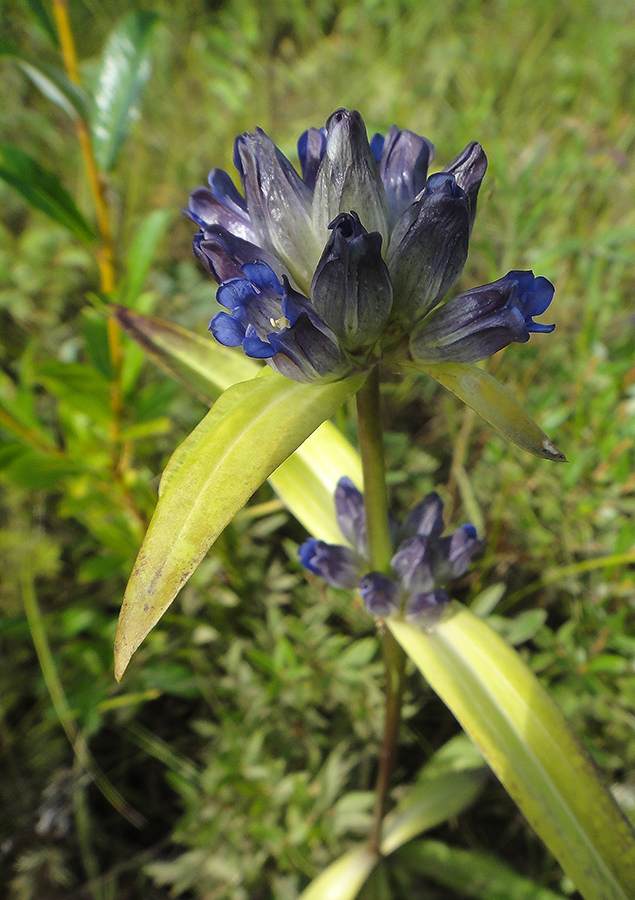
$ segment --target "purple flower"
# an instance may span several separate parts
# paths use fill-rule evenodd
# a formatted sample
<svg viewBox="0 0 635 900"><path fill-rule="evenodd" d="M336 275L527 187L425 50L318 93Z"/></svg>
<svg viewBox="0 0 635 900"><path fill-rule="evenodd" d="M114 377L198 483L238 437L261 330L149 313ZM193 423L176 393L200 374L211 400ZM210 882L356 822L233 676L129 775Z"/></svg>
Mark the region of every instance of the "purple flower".
<svg viewBox="0 0 635 900"><path fill-rule="evenodd" d="M438 494L432 493L410 512L398 534L399 544L391 562L392 577L383 573L370 571L366 545L366 521L362 495L348 478L342 478L338 484L335 496L338 524L350 546L329 544L310 538L301 545L298 552L303 566L337 589L358 587L368 612L377 617L384 617L403 610L407 617L414 618L442 609L450 599L444 588L465 573L472 559L484 545L472 525L464 525L443 538L443 504Z"/></svg>
<svg viewBox="0 0 635 900"><path fill-rule="evenodd" d="M227 311L216 314L209 328L225 346L242 346L247 355L263 359L280 373L296 380L335 380L369 368L382 358L391 366L406 362L466 362L482 359L513 341L527 341L530 332L547 332L553 329L532 320L547 309L554 287L529 272L512 272L502 280L469 291L437 307L463 271L480 188L488 163L480 144L472 142L442 172L427 174L435 149L426 138L395 126L369 140L359 112L341 109L332 114L323 128L310 128L298 139L299 173L261 128L236 138L233 158L242 183L242 195L224 170L212 169L208 187L197 187L190 196L188 215L200 228L194 240L194 252L220 285L218 299Z"/></svg>

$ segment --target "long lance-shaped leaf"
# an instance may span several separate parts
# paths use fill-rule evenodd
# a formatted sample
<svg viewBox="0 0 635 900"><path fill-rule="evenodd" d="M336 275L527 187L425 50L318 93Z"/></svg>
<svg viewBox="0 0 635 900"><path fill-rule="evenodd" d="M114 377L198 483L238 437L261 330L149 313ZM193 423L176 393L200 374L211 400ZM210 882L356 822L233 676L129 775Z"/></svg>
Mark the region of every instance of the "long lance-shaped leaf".
<svg viewBox="0 0 635 900"><path fill-rule="evenodd" d="M145 10L135 10L124 17L110 34L104 49L94 97L93 132L95 155L102 171L109 171L115 164L136 112L135 108L142 90L150 74L150 41L153 29L158 17L155 13Z"/></svg>
<svg viewBox="0 0 635 900"><path fill-rule="evenodd" d="M16 62L46 97L61 108L74 120L80 119L84 121L88 121L88 97L80 86L73 83L62 69L46 62L23 54L15 48L0 41L0 56L6 56L13 57Z"/></svg>
<svg viewBox="0 0 635 900"><path fill-rule="evenodd" d="M408 366L428 374L457 396L512 442L536 456L554 461L566 462L566 457L551 442L546 435L515 397L512 392L495 378L474 365L462 363L444 363L442 364L417 364Z"/></svg>
<svg viewBox="0 0 635 900"><path fill-rule="evenodd" d="M95 236L93 230L77 208L71 196L62 185L57 176L44 168L34 159L17 147L7 144L0 144L0 177L17 189L29 203L72 232L84 242L91 242Z"/></svg>
<svg viewBox="0 0 635 900"><path fill-rule="evenodd" d="M125 594L115 641L115 676L120 679L133 653L166 610L222 530L269 475L325 420L363 383L363 375L328 384L299 384L267 370L255 379L235 385L224 393L200 424L174 453L161 481L159 500Z"/></svg>
<svg viewBox="0 0 635 900"><path fill-rule="evenodd" d="M335 515L334 494L338 480L346 474L362 489L362 472L359 454L333 424L325 421L269 478L270 483L290 511L314 537L332 543L341 543L342 539ZM232 384L255 376L261 367L242 354L157 317L147 316L123 307L115 307L117 318L128 334L141 345L152 360L204 400L212 402Z"/></svg>
<svg viewBox="0 0 635 900"><path fill-rule="evenodd" d="M329 866L306 888L298 900L353 900L381 858L389 855L414 837L458 815L473 803L482 789L487 778L487 771L479 764L475 768L426 777L424 768L420 782L410 789L384 823L380 856L374 855L366 845L354 849L345 854Z"/></svg>
<svg viewBox="0 0 635 900"><path fill-rule="evenodd" d="M556 704L514 650L485 623L457 603L445 618L429 631L392 617L386 621L392 633L482 752L506 789L586 900L633 900L635 881L635 835L608 790L602 785L592 761L573 733Z"/></svg>
<svg viewBox="0 0 635 900"><path fill-rule="evenodd" d="M413 842L399 851L393 862L392 869L398 881L403 881L407 891L409 884L418 883L424 877L451 890L459 892L459 896L476 900L566 900L563 896L540 886L518 874L500 859L473 851L454 848L435 840L423 840Z"/></svg>

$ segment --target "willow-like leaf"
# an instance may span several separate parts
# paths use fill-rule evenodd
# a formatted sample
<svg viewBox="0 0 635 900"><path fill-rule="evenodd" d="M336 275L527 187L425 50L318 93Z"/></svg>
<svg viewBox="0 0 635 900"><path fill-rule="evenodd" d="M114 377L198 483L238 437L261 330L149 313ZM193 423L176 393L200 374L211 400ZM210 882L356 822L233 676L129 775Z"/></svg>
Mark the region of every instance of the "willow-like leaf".
<svg viewBox="0 0 635 900"><path fill-rule="evenodd" d="M492 376L472 364L460 363L444 363L442 364L418 364L411 366L428 374L457 396L512 442L536 456L554 461L566 462L566 457L551 442L546 435L515 397L511 391Z"/></svg>
<svg viewBox="0 0 635 900"><path fill-rule="evenodd" d="M526 817L586 900L632 900L635 881L635 836L609 791L602 785L594 765L550 696L518 655L487 624L456 603L445 617L430 631L394 618L386 620L390 630L439 696L448 705Z"/></svg>
<svg viewBox="0 0 635 900"><path fill-rule="evenodd" d="M136 106L142 90L150 75L150 42L153 29L159 16L149 10L136 10L127 14L111 32L104 48L94 96L92 123L95 155L100 168L104 171L110 171L115 164L136 112Z"/></svg>
<svg viewBox="0 0 635 900"><path fill-rule="evenodd" d="M5 43L0 41L0 56L8 56L14 58L18 65L46 97L66 112L69 117L75 120L80 119L87 122L89 105L87 96L81 87L73 83L63 70L52 64L23 54L15 48Z"/></svg>
<svg viewBox="0 0 635 900"><path fill-rule="evenodd" d="M219 534L260 485L287 457L361 385L364 377L360 376L328 384L299 384L267 370L255 379L235 385L224 393L200 424L174 453L162 478L157 505L125 594L115 641L115 676L120 679L132 655L150 630L159 620Z"/></svg>
<svg viewBox="0 0 635 900"><path fill-rule="evenodd" d="M90 242L95 238L94 231L77 208L71 196L55 174L45 169L34 159L17 147L7 144L0 144L0 177L13 186L34 207L41 211L76 235L81 241Z"/></svg>
<svg viewBox="0 0 635 900"><path fill-rule="evenodd" d="M450 890L458 892L460 896L477 900L565 900L562 895L540 886L517 873L500 859L478 852L455 848L435 840L423 840L413 842L399 851L393 862L393 870L398 881L403 881L406 889L423 877Z"/></svg>
<svg viewBox="0 0 635 900"><path fill-rule="evenodd" d="M163 237L172 216L171 211L163 209L153 210L145 216L137 230L131 243L126 262L126 278L124 302L125 306L134 307L143 287L160 242Z"/></svg>

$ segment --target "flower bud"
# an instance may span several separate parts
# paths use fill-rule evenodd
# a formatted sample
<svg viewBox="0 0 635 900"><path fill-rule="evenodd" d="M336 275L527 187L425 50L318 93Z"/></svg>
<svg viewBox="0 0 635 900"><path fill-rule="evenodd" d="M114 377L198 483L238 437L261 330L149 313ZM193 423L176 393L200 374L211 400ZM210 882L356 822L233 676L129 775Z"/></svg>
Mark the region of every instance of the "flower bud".
<svg viewBox="0 0 635 900"><path fill-rule="evenodd" d="M475 219L478 193L487 168L488 161L485 153L479 142L471 142L442 172L454 175L457 183L465 192L468 198L470 227L470 233Z"/></svg>
<svg viewBox="0 0 635 900"><path fill-rule="evenodd" d="M355 212L339 214L329 226L332 231L314 275L311 287L311 297L315 309L340 341L343 349L353 352L371 347L380 337L390 313L392 302L392 288L388 270L381 256L382 237L378 232L367 233Z"/></svg>
<svg viewBox="0 0 635 900"><path fill-rule="evenodd" d="M388 204L376 161L371 151L364 122L359 112L341 109L332 114L326 124L327 135L325 152L318 172L313 201L313 223L318 240L326 240L328 224L343 212L356 211L365 229L371 232L377 231L386 240L388 236Z"/></svg>
<svg viewBox="0 0 635 900"><path fill-rule="evenodd" d="M396 300L391 318L393 322L408 327L423 317L437 303L460 276L467 257L469 234L469 209L467 196L451 175L439 173L429 177L421 196L405 212L393 231L387 255L387 262L391 276Z"/></svg>
<svg viewBox="0 0 635 900"><path fill-rule="evenodd" d="M455 362L467 363L484 359L513 342L527 342L531 332L549 333L556 327L534 322L532 317L543 313L550 304L555 288L546 278L534 276L532 272L512 271L498 281L478 287L458 295L428 315L414 332L410 341L410 351L412 358L420 362L434 363Z"/></svg>
<svg viewBox="0 0 635 900"><path fill-rule="evenodd" d="M425 186L429 164L434 156L434 147L427 139L407 130L401 130L393 125L385 135L375 134L370 145L379 167L379 172L387 195L391 227L395 224Z"/></svg>

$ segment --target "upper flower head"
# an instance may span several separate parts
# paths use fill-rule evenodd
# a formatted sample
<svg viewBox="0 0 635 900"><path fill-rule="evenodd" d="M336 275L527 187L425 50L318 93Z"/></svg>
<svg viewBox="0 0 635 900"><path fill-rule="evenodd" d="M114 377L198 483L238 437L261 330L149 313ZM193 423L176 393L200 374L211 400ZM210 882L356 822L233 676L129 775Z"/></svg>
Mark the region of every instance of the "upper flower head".
<svg viewBox="0 0 635 900"><path fill-rule="evenodd" d="M547 281L516 271L495 283L461 295L438 310L433 310L462 273L487 158L479 144L473 141L442 172L427 174L435 149L426 138L395 126L369 140L361 114L341 109L330 115L325 127L306 130L297 143L301 175L261 129L237 137L233 157L244 190L241 195L226 172L212 169L208 187L198 187L191 193L188 214L200 228L194 242L194 252L221 285L217 300L228 309L213 318L210 328L220 342L230 346L241 344L248 355L264 359L281 373L298 380L343 378L355 370L368 368L382 356L397 364L405 358L437 362L478 360L513 341L526 340L530 331L548 331L551 327L535 324L532 317L546 310L553 290Z"/></svg>
<svg viewBox="0 0 635 900"><path fill-rule="evenodd" d="M298 552L301 563L310 571L322 577L331 586L339 588L359 588L367 609L372 615L384 617L403 609L406 615L413 618L434 609L442 609L450 600L444 588L465 573L471 560L483 545L472 525L465 525L444 538L443 504L438 494L432 493L410 512L401 528L394 527L399 545L391 561L392 578L382 573L369 571L366 543L366 523L363 496L348 478L341 478L334 494L338 524L350 546L329 544L310 538L301 545Z"/></svg>

